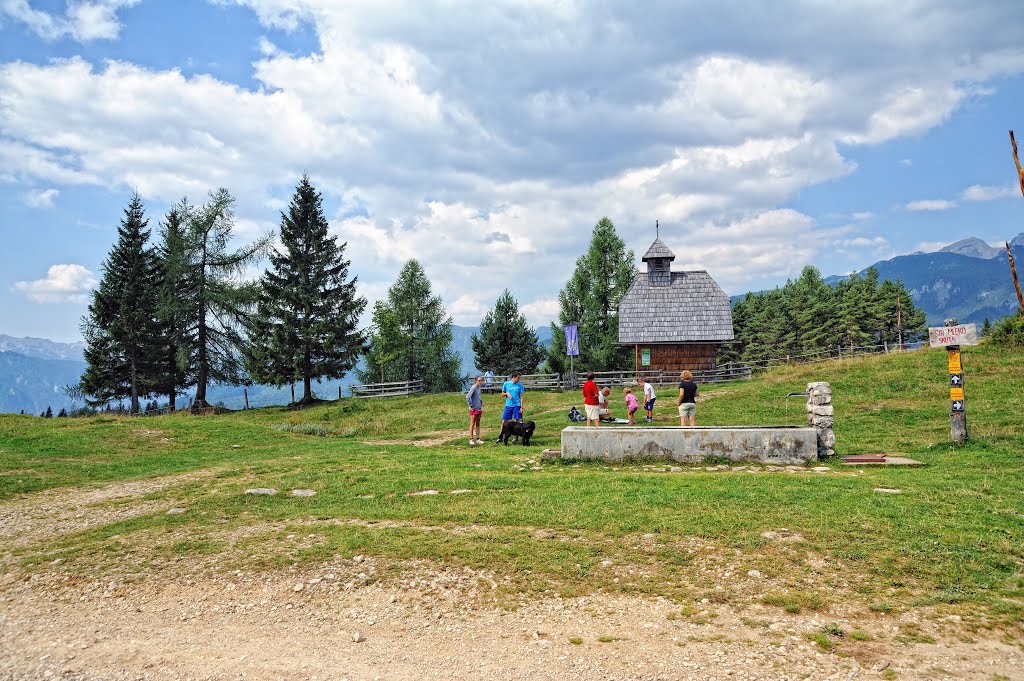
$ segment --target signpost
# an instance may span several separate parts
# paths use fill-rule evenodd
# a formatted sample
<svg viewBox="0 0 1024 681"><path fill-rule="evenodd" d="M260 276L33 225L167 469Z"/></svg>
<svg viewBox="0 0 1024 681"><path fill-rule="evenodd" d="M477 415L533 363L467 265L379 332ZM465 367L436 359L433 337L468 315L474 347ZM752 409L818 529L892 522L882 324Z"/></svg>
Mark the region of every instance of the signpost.
<svg viewBox="0 0 1024 681"><path fill-rule="evenodd" d="M960 345L978 345L976 324L960 324L954 319L945 321L945 327L929 327L930 347L945 347L947 351L951 408L950 423L951 438L954 443L961 444L967 440L967 433L965 403L964 380Z"/></svg>

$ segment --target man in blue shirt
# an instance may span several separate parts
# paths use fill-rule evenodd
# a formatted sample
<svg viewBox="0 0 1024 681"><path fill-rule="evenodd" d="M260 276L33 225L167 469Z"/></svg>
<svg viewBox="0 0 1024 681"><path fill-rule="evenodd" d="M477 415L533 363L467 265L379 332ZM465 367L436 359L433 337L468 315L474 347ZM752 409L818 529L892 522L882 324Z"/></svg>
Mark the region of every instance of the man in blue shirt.
<svg viewBox="0 0 1024 681"><path fill-rule="evenodd" d="M522 397L524 389L520 382L520 372L513 370L509 380L505 382L502 388L502 395L507 399L502 417L502 431L507 421L512 420L518 421L522 419L523 405ZM501 436L495 441L501 443Z"/></svg>

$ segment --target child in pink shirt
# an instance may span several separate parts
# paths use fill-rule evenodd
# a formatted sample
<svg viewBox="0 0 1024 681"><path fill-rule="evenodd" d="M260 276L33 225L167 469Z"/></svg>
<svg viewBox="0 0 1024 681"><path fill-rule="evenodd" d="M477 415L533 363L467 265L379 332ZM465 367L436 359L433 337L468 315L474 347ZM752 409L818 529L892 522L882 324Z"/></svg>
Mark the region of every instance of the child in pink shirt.
<svg viewBox="0 0 1024 681"><path fill-rule="evenodd" d="M627 387L628 388L624 388L625 399L628 413L628 424L635 424L635 419L634 415L640 405L635 395L633 395L631 389Z"/></svg>

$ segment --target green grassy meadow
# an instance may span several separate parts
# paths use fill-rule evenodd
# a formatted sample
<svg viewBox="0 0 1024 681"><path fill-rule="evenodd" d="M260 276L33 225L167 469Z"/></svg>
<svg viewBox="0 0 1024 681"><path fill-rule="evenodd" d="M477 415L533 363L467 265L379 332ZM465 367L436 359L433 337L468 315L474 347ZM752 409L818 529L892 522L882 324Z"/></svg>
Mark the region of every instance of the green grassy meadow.
<svg viewBox="0 0 1024 681"><path fill-rule="evenodd" d="M468 446L466 406L461 394L328 402L299 411L271 408L212 416L58 419L0 415L0 505L18 504L37 492L186 473L203 473L144 495L149 511L42 543L14 547L0 569L45 570L59 557L61 568L87 574L128 573L139 579L156 578L182 560L221 570L311 568L335 559L368 554L397 567L417 559L438 566L485 571L501 583L500 594L589 593L599 589L725 603L761 602L794 612L844 607L877 614L913 610L961 615L969 624L1020 632L1024 611L1024 353L984 345L963 350L970 442L957 448L950 443L946 353L930 350L778 368L753 380L703 388L697 425L804 424L804 399L784 397L818 379L833 384L838 454L885 453L907 455L927 464L918 468L845 467L837 460L823 462L832 472L708 471L701 466L670 474L664 465L611 466L540 461L543 448L557 448L569 406L583 402L576 393L526 392L526 416L539 424L531 448L495 445L501 400L485 395L484 446ZM657 425L677 425L671 385L658 390ZM283 492L270 498L243 494L250 487L276 487ZM283 493L296 487L317 490L316 497L297 498ZM116 508L140 498L104 501ZM622 395L613 394L612 405L622 411ZM172 505L187 509L180 515L165 514ZM882 487L902 490L898 495L872 491ZM748 570L758 570L763 580L747 579Z"/></svg>

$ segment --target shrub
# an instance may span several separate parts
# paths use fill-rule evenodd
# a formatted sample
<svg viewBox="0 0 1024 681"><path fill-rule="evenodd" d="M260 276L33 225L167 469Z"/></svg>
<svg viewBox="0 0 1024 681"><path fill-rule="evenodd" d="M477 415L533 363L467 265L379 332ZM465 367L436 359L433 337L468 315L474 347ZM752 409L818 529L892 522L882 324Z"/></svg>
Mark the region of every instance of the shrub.
<svg viewBox="0 0 1024 681"><path fill-rule="evenodd" d="M996 322L988 336L989 342L999 345L1007 346L1019 349L1024 349L1024 316L1018 314L1014 314L1006 317Z"/></svg>

